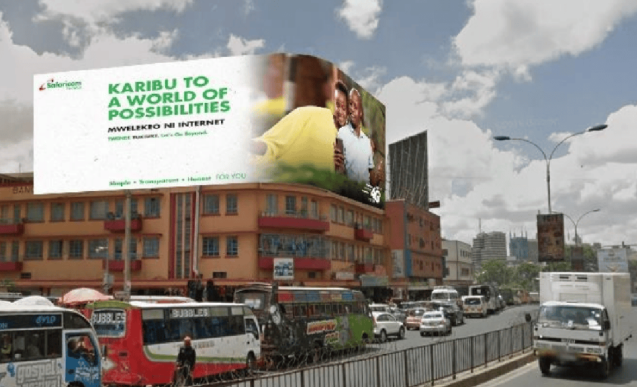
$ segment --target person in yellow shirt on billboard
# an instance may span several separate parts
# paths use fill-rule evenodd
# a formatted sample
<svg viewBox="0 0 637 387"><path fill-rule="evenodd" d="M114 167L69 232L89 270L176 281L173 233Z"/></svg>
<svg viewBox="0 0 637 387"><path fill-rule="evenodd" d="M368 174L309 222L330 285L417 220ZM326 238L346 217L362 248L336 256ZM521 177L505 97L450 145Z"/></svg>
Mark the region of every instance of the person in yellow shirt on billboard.
<svg viewBox="0 0 637 387"><path fill-rule="evenodd" d="M327 108L312 106L297 107L261 136L254 139L251 151L256 157L255 162L258 167L267 169L279 165L298 167L305 165L310 165L317 169L333 171L342 169L344 162L342 153L337 149L336 142L339 126L347 118L348 94L346 86L341 82L337 80L334 95L334 112Z"/></svg>

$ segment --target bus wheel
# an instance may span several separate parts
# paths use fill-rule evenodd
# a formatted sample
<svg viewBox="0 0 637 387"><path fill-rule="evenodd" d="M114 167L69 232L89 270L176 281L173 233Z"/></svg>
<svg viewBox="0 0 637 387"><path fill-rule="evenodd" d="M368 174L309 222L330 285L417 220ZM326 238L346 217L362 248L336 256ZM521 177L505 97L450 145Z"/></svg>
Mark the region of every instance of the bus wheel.
<svg viewBox="0 0 637 387"><path fill-rule="evenodd" d="M246 372L247 376L252 376L256 370L257 368L257 363L255 355L251 352L250 352L247 357L246 362Z"/></svg>

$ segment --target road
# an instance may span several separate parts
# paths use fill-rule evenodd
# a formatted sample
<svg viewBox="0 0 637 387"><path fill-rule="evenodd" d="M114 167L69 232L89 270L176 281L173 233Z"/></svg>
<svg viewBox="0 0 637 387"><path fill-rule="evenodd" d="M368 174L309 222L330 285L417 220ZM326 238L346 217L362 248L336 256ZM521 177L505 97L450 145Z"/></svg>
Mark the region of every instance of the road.
<svg viewBox="0 0 637 387"><path fill-rule="evenodd" d="M407 331L406 336L404 340L397 340L393 339L381 346L386 350L400 350L414 347L418 347L443 340L448 340L473 336L506 328L525 322L525 313L539 310L539 305L508 306L505 310L485 318L465 318L465 324L453 327L451 336L431 337L432 336L421 337L418 331Z"/></svg>
<svg viewBox="0 0 637 387"><path fill-rule="evenodd" d="M536 361L501 377L480 385L486 387L502 387L506 386L525 387L536 387L540 385L544 387L569 387L615 385L630 386L637 386L637 331L635 327L637 323L637 308L632 308L629 317L635 336L625 343L623 366L612 370L610 376L604 381L597 376L597 370L591 367L587 368L561 367L552 366L550 376L542 376Z"/></svg>

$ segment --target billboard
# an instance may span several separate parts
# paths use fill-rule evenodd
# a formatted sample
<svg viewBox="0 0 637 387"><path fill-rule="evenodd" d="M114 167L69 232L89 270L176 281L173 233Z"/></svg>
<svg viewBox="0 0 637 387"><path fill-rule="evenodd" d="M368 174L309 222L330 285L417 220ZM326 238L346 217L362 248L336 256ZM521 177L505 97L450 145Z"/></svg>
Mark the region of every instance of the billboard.
<svg viewBox="0 0 637 387"><path fill-rule="evenodd" d="M285 182L309 184L382 208L384 201L385 159L385 107L333 64L315 57L302 55L273 54L262 56L243 56L38 75L34 76L34 193L39 194L155 188L252 182Z"/></svg>
<svg viewBox="0 0 637 387"><path fill-rule="evenodd" d="M564 250L564 237L563 214L537 214L537 221L538 255L538 262L548 262L563 261L565 253Z"/></svg>
<svg viewBox="0 0 637 387"><path fill-rule="evenodd" d="M628 252L626 248L610 248L608 249L601 249L597 251L598 264L599 272L629 272L628 265Z"/></svg>
<svg viewBox="0 0 637 387"><path fill-rule="evenodd" d="M294 258L274 258L273 263L273 280L294 280Z"/></svg>
<svg viewBox="0 0 637 387"><path fill-rule="evenodd" d="M428 169L427 131L418 134L389 145L390 167L390 193L392 199L404 199L415 205L425 209L429 208Z"/></svg>

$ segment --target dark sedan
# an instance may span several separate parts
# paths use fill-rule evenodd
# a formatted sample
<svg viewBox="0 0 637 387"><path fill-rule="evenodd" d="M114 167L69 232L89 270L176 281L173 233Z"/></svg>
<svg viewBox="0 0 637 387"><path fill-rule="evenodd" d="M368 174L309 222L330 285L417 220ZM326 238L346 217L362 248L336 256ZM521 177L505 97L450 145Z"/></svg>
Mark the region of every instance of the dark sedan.
<svg viewBox="0 0 637 387"><path fill-rule="evenodd" d="M456 326L464 323L464 313L462 309L458 307L458 305L454 303L432 302L432 306L434 310L438 310L442 311L446 318L450 320L453 326Z"/></svg>

